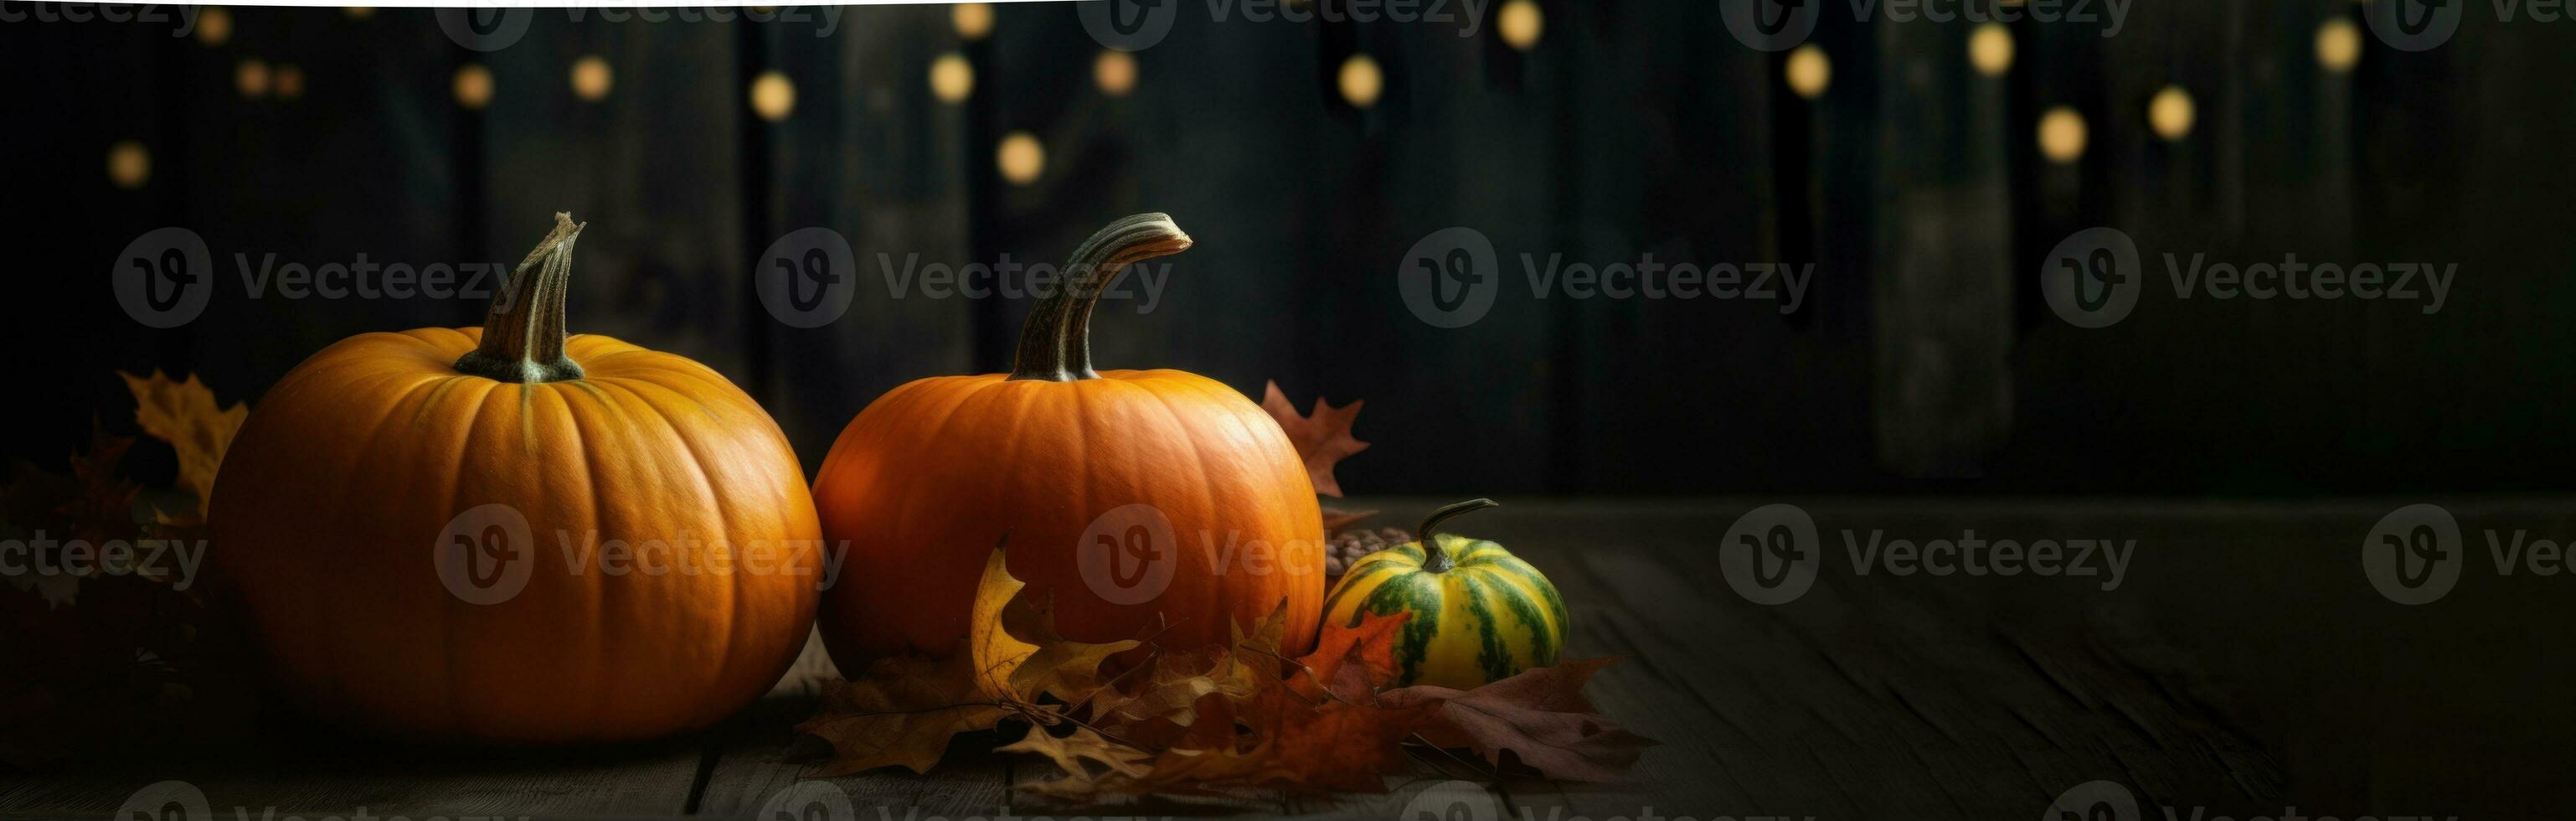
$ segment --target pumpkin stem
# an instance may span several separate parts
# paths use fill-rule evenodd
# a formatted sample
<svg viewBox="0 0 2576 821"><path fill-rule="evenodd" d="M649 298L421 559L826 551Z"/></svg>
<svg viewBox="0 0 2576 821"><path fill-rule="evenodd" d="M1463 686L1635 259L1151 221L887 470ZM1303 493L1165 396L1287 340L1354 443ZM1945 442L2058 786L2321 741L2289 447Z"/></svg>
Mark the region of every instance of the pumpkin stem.
<svg viewBox="0 0 2576 821"><path fill-rule="evenodd" d="M462 356L453 366L460 372L501 381L530 384L578 379L584 375L582 369L565 355L565 302L575 240L586 223L574 223L566 212L557 212L555 227L515 270L511 278L495 294L489 308L478 348Z"/></svg>
<svg viewBox="0 0 2576 821"><path fill-rule="evenodd" d="M1022 326L1010 380L1035 379L1062 382L1098 378L1089 361L1088 322L1101 291L1129 264L1186 250L1193 242L1163 213L1144 213L1118 219L1084 240L1063 269L1064 281L1036 305Z"/></svg>
<svg viewBox="0 0 2576 821"><path fill-rule="evenodd" d="M1447 505L1432 512L1417 529L1417 536L1423 547L1425 558L1422 567L1423 571L1435 573L1444 572L1453 567L1454 561L1447 551L1438 545L1435 530L1448 520L1467 513L1498 506L1498 502L1488 498L1480 498Z"/></svg>

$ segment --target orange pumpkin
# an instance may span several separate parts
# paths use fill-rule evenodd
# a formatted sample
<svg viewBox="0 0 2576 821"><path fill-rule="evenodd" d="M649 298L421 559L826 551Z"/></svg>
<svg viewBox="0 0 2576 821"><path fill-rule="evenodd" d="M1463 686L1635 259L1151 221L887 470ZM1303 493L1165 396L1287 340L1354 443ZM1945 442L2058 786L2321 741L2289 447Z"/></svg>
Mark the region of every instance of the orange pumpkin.
<svg viewBox="0 0 2576 821"><path fill-rule="evenodd" d="M1323 585L1321 516L1309 477L1278 423L1242 394L1208 378L1176 370L1092 371L1088 346L1088 317L1103 287L1131 263L1184 250L1192 242L1163 214L1142 214L1116 221L1084 242L1064 270L1065 284L1038 302L1022 328L1013 373L929 378L902 385L876 400L845 428L823 462L813 489L827 539L848 548L850 571L826 592L819 626L842 672L857 675L879 656L950 653L967 632L970 601L993 544L1008 536L1008 569L1034 591L1052 591L1059 633L1077 640L1108 642L1154 629L1163 646L1192 647L1227 641L1234 624L1249 624L1285 606L1288 651L1303 653L1317 631Z"/></svg>
<svg viewBox="0 0 2576 821"><path fill-rule="evenodd" d="M264 397L231 446L210 499L215 557L235 582L282 691L322 717L410 738L537 743L626 741L706 727L748 705L779 677L807 638L822 579L819 532L801 470L781 431L754 401L709 367L602 336L564 336L563 303L578 226L559 213L556 228L496 294L485 327L362 334L332 345L293 369Z"/></svg>

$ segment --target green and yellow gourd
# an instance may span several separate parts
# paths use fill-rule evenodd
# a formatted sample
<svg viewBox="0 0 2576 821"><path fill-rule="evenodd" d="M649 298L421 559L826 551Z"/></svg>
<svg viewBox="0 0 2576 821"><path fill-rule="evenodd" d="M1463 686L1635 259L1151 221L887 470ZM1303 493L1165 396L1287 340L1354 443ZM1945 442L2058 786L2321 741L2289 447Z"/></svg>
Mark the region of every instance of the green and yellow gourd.
<svg viewBox="0 0 2576 821"><path fill-rule="evenodd" d="M1365 615L1411 614L1396 636L1394 652L1402 685L1427 684L1465 690L1557 661L1567 625L1567 613L1556 589L1541 573L1494 542L1435 532L1442 523L1458 515L1498 505L1486 498L1444 506L1430 515L1418 529L1418 540L1370 554L1351 566L1324 602L1325 623L1355 628Z"/></svg>

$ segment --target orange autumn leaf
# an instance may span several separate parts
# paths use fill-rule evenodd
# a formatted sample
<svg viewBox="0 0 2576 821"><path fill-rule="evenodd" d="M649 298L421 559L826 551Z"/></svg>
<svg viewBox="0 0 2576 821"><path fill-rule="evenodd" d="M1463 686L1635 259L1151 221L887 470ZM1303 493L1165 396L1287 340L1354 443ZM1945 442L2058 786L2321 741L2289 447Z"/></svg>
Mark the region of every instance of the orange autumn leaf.
<svg viewBox="0 0 2576 821"><path fill-rule="evenodd" d="M1300 415L1275 382L1267 382L1261 406L1281 425L1308 471L1317 494L1339 498L1344 496L1332 471L1338 462L1367 448L1370 444L1354 438L1350 430L1364 402L1356 401L1339 408L1330 407L1320 396L1315 401L1311 415Z"/></svg>
<svg viewBox="0 0 2576 821"><path fill-rule="evenodd" d="M145 432L172 445L177 455L177 485L197 497L197 518L202 519L218 469L231 441L247 418L247 404L237 402L228 408L219 406L212 392L193 373L184 381L174 381L156 369L148 377L119 373L137 402L136 420Z"/></svg>
<svg viewBox="0 0 2576 821"><path fill-rule="evenodd" d="M1393 657L1399 628L1412 616L1408 611L1391 614L1364 613L1357 627L1325 624L1314 652L1297 660L1303 670L1290 684L1300 692L1314 698L1330 697L1356 701L1374 701L1374 690L1396 680L1401 672Z"/></svg>

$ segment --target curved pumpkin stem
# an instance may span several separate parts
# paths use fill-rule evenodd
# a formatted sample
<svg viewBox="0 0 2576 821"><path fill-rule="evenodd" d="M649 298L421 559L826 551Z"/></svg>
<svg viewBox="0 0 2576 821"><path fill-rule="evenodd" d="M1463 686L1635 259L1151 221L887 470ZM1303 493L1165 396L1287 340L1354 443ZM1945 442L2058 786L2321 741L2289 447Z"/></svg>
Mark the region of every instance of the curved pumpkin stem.
<svg viewBox="0 0 2576 821"><path fill-rule="evenodd" d="M465 354L453 366L460 372L506 382L539 383L579 379L584 371L565 355L564 309L574 241L586 223L574 223L566 212L557 212L555 227L515 270L513 275L495 295L489 308L478 348Z"/></svg>
<svg viewBox="0 0 2576 821"><path fill-rule="evenodd" d="M1432 512L1417 529L1417 538L1423 546L1425 557L1423 571L1435 573L1444 572L1454 567L1454 559L1437 543L1435 530L1448 520L1467 513L1499 506L1498 502L1488 498L1480 498L1447 505Z"/></svg>
<svg viewBox="0 0 2576 821"><path fill-rule="evenodd" d="M1022 326L1010 380L1035 379L1062 382L1098 378L1089 361L1088 322L1101 290L1130 264L1187 250L1193 243L1164 213L1145 213L1122 218L1101 229L1078 246L1064 269L1065 281L1037 304Z"/></svg>

